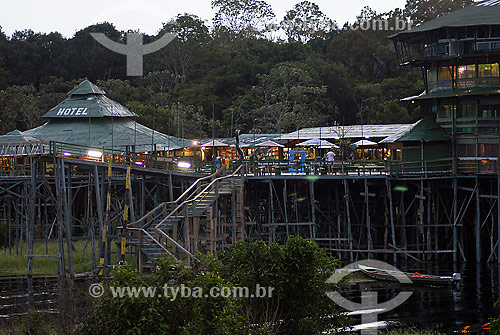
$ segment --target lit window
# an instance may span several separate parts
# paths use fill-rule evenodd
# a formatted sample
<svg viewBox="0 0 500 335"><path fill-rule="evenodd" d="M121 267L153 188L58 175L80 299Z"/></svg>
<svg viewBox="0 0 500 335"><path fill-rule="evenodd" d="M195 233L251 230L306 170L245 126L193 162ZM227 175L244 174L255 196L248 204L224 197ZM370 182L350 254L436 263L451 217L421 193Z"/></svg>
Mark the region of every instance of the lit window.
<svg viewBox="0 0 500 335"><path fill-rule="evenodd" d="M500 72L499 70L499 66L498 62L493 64L479 64L478 69L479 74L478 72L479 77L498 77Z"/></svg>
<svg viewBox="0 0 500 335"><path fill-rule="evenodd" d="M458 79L463 79L474 78L476 75L476 66L474 65L464 65L458 67Z"/></svg>
<svg viewBox="0 0 500 335"><path fill-rule="evenodd" d="M452 77L453 67L440 67L438 71L438 80L452 80Z"/></svg>
<svg viewBox="0 0 500 335"><path fill-rule="evenodd" d="M500 106L496 105L479 105L478 108L478 117L483 118L497 118L499 115L499 108Z"/></svg>

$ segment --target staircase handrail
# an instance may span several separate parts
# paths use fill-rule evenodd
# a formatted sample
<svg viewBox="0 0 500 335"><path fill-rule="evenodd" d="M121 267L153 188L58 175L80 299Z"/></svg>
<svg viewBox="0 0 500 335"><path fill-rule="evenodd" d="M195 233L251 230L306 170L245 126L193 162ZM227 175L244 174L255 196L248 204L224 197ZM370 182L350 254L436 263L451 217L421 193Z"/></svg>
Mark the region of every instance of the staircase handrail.
<svg viewBox="0 0 500 335"><path fill-rule="evenodd" d="M145 229L141 228L129 228L130 230L137 231L147 236L166 253L170 256L177 262L178 262L178 259L164 246L155 238L148 232ZM191 255L190 255L191 257L193 256Z"/></svg>
<svg viewBox="0 0 500 335"><path fill-rule="evenodd" d="M158 211L162 209L167 206L179 203L182 199L188 195L195 187L197 188L201 182L206 180L211 179L222 173L223 169L219 169L214 173L208 176L203 177L198 179L187 189L174 201L164 202L160 204L143 216L136 221L130 224L133 226L138 225L149 217L153 215Z"/></svg>
<svg viewBox="0 0 500 335"><path fill-rule="evenodd" d="M198 197L213 186L213 185L219 181L226 179L232 178L238 174L246 164L242 164L230 175L229 175L221 177L215 179L209 184L200 192L192 199L190 199L186 200L180 204L173 210L161 221L155 226L155 230L157 228L170 218L171 216L184 206L188 204L197 200L198 200Z"/></svg>

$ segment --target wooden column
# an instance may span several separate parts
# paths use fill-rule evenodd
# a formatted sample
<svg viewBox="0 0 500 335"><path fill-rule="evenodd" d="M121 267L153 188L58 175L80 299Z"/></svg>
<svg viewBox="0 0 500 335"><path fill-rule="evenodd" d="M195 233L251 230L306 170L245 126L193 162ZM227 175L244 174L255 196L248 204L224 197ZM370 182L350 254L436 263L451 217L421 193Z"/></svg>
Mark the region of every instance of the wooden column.
<svg viewBox="0 0 500 335"><path fill-rule="evenodd" d="M353 254L353 242L352 229L350 212L349 199L349 191L348 187L347 180L346 178L343 179L344 189L344 196L346 209L347 223L348 235L350 254L350 260L352 263L354 259Z"/></svg>
<svg viewBox="0 0 500 335"><path fill-rule="evenodd" d="M391 181L388 179L386 179L386 184L388 197L389 207L389 215L391 227L391 232L392 242L393 248L397 247L396 240L395 227L393 211L392 189L391 185ZM394 264L392 265L396 266L397 260L397 254L395 249L394 248L393 255L393 260Z"/></svg>

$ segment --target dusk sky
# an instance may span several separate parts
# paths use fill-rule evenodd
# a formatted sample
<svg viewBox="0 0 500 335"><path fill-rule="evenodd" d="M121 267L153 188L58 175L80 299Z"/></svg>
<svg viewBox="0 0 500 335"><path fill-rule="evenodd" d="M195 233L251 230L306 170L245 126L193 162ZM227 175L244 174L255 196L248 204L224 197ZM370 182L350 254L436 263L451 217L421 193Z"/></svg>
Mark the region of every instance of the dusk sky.
<svg viewBox="0 0 500 335"><path fill-rule="evenodd" d="M137 29L148 34L155 34L162 26L162 22L167 22L180 13L191 13L199 16L210 24L214 14L210 4L211 0L184 0L180 1L164 0L121 1L101 0L71 1L65 0L0 0L0 25L6 34L10 35L17 30L31 29L36 32L49 32L56 31L60 32L66 37L71 37L76 31L96 23L106 21L113 23L120 30ZM352 22L364 6L369 6L377 12L383 12L391 10L397 7L403 7L406 1L402 0L313 0L328 17L336 21L341 26L347 21ZM266 0L273 8L278 20L282 19L285 13L301 0Z"/></svg>

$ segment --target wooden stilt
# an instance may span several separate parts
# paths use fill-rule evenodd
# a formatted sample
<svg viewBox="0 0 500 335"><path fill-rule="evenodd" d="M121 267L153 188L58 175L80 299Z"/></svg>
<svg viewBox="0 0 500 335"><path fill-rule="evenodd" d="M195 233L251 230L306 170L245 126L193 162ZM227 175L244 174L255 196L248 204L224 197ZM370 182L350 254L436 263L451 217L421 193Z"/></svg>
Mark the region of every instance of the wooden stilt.
<svg viewBox="0 0 500 335"><path fill-rule="evenodd" d="M37 181L36 177L37 166L37 162L33 160L31 171L31 178L30 199L29 203L30 205L29 212L29 216L28 241L27 239L28 247L28 276L32 278L33 272L33 260L34 238L35 215L36 195L36 185Z"/></svg>
<svg viewBox="0 0 500 335"><path fill-rule="evenodd" d="M316 215L316 205L315 194L314 185L315 187L314 181L310 181L309 183L310 191L311 213L312 230L312 234L311 238L316 241L316 232L317 228Z"/></svg>
<svg viewBox="0 0 500 335"><path fill-rule="evenodd" d="M71 233L71 219L72 215L70 206L71 198L68 194L68 191L66 185L65 167L65 163L63 159L61 159L60 169L61 173L62 198L64 211L66 236L67 245L68 267L69 276L74 277L72 250Z"/></svg>
<svg viewBox="0 0 500 335"><path fill-rule="evenodd" d="M481 222L480 201L480 196L479 181L477 175L475 179L476 191L476 262L479 263L481 262Z"/></svg>
<svg viewBox="0 0 500 335"><path fill-rule="evenodd" d="M397 246L396 241L395 222L394 224L393 208L392 193L391 181L388 179L386 179L386 183L387 191L389 206L389 215L391 227L391 232L392 244L393 246ZM397 263L397 255L396 250L394 250L393 255L393 264L396 265Z"/></svg>
<svg viewBox="0 0 500 335"><path fill-rule="evenodd" d="M344 189L344 195L345 203L346 209L345 207L347 219L348 238L350 254L350 260L352 263L354 259L353 250L353 241L352 230L351 219L349 201L349 191L347 181L347 179L343 179Z"/></svg>
<svg viewBox="0 0 500 335"><path fill-rule="evenodd" d="M457 228L458 210L457 206L458 198L457 178L455 176L453 179L453 251L454 249L453 256L454 272L458 272L458 263L457 265L458 259L458 253Z"/></svg>

